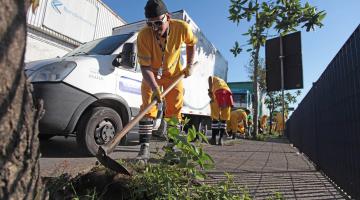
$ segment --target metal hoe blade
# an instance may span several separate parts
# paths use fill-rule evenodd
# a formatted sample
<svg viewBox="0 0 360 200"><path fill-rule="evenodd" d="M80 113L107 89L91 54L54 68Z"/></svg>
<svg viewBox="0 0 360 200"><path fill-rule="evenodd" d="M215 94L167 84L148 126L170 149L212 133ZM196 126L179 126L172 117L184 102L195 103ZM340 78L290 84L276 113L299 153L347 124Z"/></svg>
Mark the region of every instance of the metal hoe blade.
<svg viewBox="0 0 360 200"><path fill-rule="evenodd" d="M96 156L99 162L106 167L114 171L122 174L131 176L131 174L124 166L107 156L105 150L100 146L99 148Z"/></svg>

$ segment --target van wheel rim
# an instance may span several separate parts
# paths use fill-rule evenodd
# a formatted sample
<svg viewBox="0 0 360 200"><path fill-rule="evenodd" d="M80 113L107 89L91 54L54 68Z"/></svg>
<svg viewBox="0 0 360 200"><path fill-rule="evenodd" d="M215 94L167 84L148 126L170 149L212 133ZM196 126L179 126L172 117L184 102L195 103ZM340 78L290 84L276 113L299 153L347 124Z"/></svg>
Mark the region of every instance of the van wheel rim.
<svg viewBox="0 0 360 200"><path fill-rule="evenodd" d="M105 119L99 123L95 130L95 140L98 145L103 145L107 143L114 138L115 134L115 127L111 122L111 121Z"/></svg>

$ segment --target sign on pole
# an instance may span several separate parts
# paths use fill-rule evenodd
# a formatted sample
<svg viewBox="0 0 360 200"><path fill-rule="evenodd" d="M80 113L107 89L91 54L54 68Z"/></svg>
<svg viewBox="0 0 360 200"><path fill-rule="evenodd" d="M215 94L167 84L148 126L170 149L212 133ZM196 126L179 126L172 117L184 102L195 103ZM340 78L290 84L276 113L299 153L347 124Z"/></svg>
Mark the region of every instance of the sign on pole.
<svg viewBox="0 0 360 200"><path fill-rule="evenodd" d="M295 89L299 89L303 88L303 77L302 64L301 41L301 36L300 32L296 32L283 36L282 37L282 47L283 53L282 57L283 61L284 90ZM275 91L281 91L281 70L280 47L280 37L276 37L266 41L265 48L266 75L266 84L268 92Z"/></svg>

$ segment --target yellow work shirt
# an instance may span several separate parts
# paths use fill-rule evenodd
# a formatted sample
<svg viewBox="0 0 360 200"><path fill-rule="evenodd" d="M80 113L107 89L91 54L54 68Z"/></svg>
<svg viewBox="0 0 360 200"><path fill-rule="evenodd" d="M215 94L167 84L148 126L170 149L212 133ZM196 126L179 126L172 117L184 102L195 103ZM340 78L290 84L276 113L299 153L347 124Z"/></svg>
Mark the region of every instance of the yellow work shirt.
<svg viewBox="0 0 360 200"><path fill-rule="evenodd" d="M263 128L266 126L268 116L267 115L263 115L261 118L260 123L260 127Z"/></svg>
<svg viewBox="0 0 360 200"><path fill-rule="evenodd" d="M228 130L229 131L231 131L235 133L239 130L242 134L245 127L244 124L247 124L247 115L245 111L241 109L238 109L233 111L232 110L230 120L228 124L230 126ZM242 125L242 127L238 125L241 123ZM243 130L240 129L242 129L243 127Z"/></svg>
<svg viewBox="0 0 360 200"><path fill-rule="evenodd" d="M231 91L226 82L222 79L218 77L214 76L213 75L212 82L212 92L214 96L215 94L215 92L220 89L224 89L228 91Z"/></svg>
<svg viewBox="0 0 360 200"><path fill-rule="evenodd" d="M179 73L182 69L181 63L180 61L181 47L183 43L189 46L194 46L197 42L197 38L193 33L190 26L186 22L179 20L171 19L169 22L169 34L167 39L167 43L165 51L164 63L163 70L163 77L171 77ZM155 36L155 33L150 26L145 26L139 33L137 39L138 61L141 66L147 66L151 67L151 70L156 74L162 63L162 56L163 54L158 41ZM165 44L165 37L160 37L161 43L163 47Z"/></svg>
<svg viewBox="0 0 360 200"><path fill-rule="evenodd" d="M238 122L244 121L243 122L245 123L243 124L248 124L248 119L246 118L248 118L246 113L245 111L241 109L237 109L237 110L231 112L231 119L233 119L233 118Z"/></svg>

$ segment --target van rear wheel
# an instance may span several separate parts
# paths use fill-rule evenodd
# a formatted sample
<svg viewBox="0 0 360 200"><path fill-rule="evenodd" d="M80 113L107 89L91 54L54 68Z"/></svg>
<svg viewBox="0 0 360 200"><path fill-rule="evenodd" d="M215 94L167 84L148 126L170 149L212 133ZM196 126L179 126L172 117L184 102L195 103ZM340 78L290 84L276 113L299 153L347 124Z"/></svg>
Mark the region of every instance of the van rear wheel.
<svg viewBox="0 0 360 200"><path fill-rule="evenodd" d="M115 134L119 132L123 127L121 118L118 113L114 110L110 108L106 107L94 107L85 113L81 118L78 126L76 139L78 144L87 154L96 155L98 150L98 147L107 143L114 138ZM125 135L121 142L125 143L126 141Z"/></svg>

